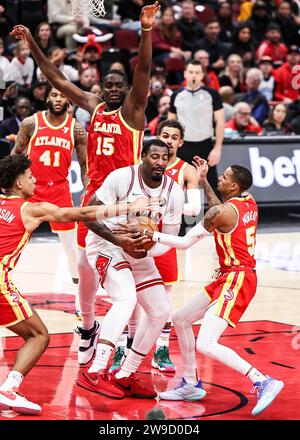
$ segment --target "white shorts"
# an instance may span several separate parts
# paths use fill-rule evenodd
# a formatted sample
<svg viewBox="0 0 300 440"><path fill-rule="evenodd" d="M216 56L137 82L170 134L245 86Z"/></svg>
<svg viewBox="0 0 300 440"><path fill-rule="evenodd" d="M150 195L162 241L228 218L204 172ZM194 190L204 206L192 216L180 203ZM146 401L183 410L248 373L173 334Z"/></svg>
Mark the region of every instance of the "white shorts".
<svg viewBox="0 0 300 440"><path fill-rule="evenodd" d="M163 285L163 281L154 261L153 257L147 257L140 259L135 259L125 253L122 248L118 247L107 241L96 236L89 231L86 241L86 252L89 263L94 270L99 275L101 285L106 289L109 294L113 296L113 292L110 292L109 279L113 279L114 283L120 284L120 289L122 289L123 276L133 278L137 293L138 292L156 285Z"/></svg>

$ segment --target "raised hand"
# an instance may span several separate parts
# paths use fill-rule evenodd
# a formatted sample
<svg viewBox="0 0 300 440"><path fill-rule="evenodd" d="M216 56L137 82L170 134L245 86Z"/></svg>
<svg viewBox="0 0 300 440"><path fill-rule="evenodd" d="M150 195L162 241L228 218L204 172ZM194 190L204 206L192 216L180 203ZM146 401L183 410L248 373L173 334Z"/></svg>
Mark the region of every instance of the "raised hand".
<svg viewBox="0 0 300 440"><path fill-rule="evenodd" d="M22 25L16 25L10 33L11 36L13 36L17 39L22 40L26 43L30 43L33 39L33 37L29 29L26 27Z"/></svg>
<svg viewBox="0 0 300 440"><path fill-rule="evenodd" d="M148 29L152 28L153 24L154 24L156 15L160 8L158 1L157 0L154 4L146 6L144 6L141 12L140 19L142 28L147 29Z"/></svg>
<svg viewBox="0 0 300 440"><path fill-rule="evenodd" d="M207 173L209 168L206 160L203 159L198 156L194 156L192 163L196 170L199 183L200 187L204 183L207 177Z"/></svg>

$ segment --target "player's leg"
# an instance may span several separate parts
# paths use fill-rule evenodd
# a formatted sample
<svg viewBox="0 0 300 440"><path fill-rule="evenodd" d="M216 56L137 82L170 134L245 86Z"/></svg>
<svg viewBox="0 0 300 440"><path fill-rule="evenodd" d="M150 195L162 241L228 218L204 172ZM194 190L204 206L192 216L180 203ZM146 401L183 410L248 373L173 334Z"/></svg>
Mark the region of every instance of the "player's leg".
<svg viewBox="0 0 300 440"><path fill-rule="evenodd" d="M167 373L173 373L176 371L176 367L170 358L169 349L169 341L171 330L172 319L171 317L172 311L170 315L159 337L156 342L156 347L151 364L153 367L158 369ZM157 268L163 280L166 294L171 306L171 298L172 288L178 281L178 269L176 248L173 248L165 254L155 258L154 259Z"/></svg>
<svg viewBox="0 0 300 440"><path fill-rule="evenodd" d="M157 394L152 386L146 386L136 378L135 373L147 354L148 354L160 333L169 315L170 309L168 301L164 292L163 284L152 284L138 292L138 301L145 311L145 317L139 323L134 337L132 346L126 358L119 371L112 375L112 382L121 389L125 390L125 396L144 398L155 398Z"/></svg>
<svg viewBox="0 0 300 440"><path fill-rule="evenodd" d="M90 362L95 353L100 331L100 325L95 319L95 303L96 295L99 284L98 277L89 263L86 254L86 250L83 248L79 248L78 251L79 256L78 261L78 267L79 279L78 290L79 302L82 320L82 327L78 327L76 331L80 334L80 340L78 350L78 361L80 365L84 365Z"/></svg>
<svg viewBox="0 0 300 440"><path fill-rule="evenodd" d="M180 400L195 401L200 400L205 397L206 393L203 389L201 380L198 380L197 373L195 350L195 338L192 325L204 316L205 312L210 300L202 291L198 294L192 298L180 309L172 316L174 326L178 339L178 343L184 366L183 375L179 385L176 388L160 393L160 398L166 400Z"/></svg>
<svg viewBox="0 0 300 440"><path fill-rule="evenodd" d="M242 358L233 350L219 343L219 339L226 329L229 322L232 326L236 325L253 297L256 289L256 275L251 270L249 273L245 272L234 273L234 275L228 274L226 278L227 282L231 282L226 291L221 293L215 303L209 307L205 313L199 333L197 341L197 350L203 354L217 360L239 372L249 378L258 392L258 400L257 404L253 410L252 414L256 415L263 411L275 398L284 386L284 382L270 378L262 373Z"/></svg>
<svg viewBox="0 0 300 440"><path fill-rule="evenodd" d="M139 322L141 313L141 306L137 303L132 314L132 315L121 336L117 343L115 352L112 360L113 360L112 364L108 372L112 372L120 368L126 357L132 345L137 326Z"/></svg>
<svg viewBox="0 0 300 440"><path fill-rule="evenodd" d="M102 321L98 344L96 350L96 355L87 373L83 373L82 377L76 381L77 384L89 390L112 398L119 399L124 397L124 393L114 386L110 381L106 373L108 362L112 351L121 335L123 330L131 316L136 303L136 292L135 285L130 268L129 263L125 261L121 252L117 250L111 253L109 257L99 254L93 255L93 251L87 254L89 261L97 271L102 280L102 284L111 297L113 302L112 306Z"/></svg>
<svg viewBox="0 0 300 440"><path fill-rule="evenodd" d="M31 316L13 325L6 325L10 330L23 338L25 342L18 351L12 368L3 384L0 387L0 409L13 409L18 412L26 414L38 414L42 411L39 405L29 401L18 393L19 388L24 378L36 363L46 349L49 343L49 335L45 326L33 308L31 307ZM24 302L19 308L19 317L21 312L24 317ZM28 303L26 308L30 307ZM13 310L16 310L15 305Z"/></svg>

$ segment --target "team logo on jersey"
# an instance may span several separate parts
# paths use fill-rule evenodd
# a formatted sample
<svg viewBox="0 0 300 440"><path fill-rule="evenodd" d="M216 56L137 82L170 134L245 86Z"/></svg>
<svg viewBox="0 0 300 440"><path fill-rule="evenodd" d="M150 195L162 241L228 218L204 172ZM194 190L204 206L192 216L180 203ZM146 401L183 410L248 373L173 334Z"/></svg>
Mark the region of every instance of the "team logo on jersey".
<svg viewBox="0 0 300 440"><path fill-rule="evenodd" d="M176 169L171 169L170 171L170 175L173 176L179 171Z"/></svg>
<svg viewBox="0 0 300 440"><path fill-rule="evenodd" d="M9 292L9 296L10 296L12 302L19 303L19 297L18 293L14 292Z"/></svg>
<svg viewBox="0 0 300 440"><path fill-rule="evenodd" d="M69 129L69 127L65 127L64 126L63 131L64 134L68 133Z"/></svg>
<svg viewBox="0 0 300 440"><path fill-rule="evenodd" d="M234 293L233 291L228 289L224 295L224 297L227 301L231 301L234 297Z"/></svg>
<svg viewBox="0 0 300 440"><path fill-rule="evenodd" d="M167 202L167 200L163 197L161 197L159 201L159 206L162 207L166 206Z"/></svg>

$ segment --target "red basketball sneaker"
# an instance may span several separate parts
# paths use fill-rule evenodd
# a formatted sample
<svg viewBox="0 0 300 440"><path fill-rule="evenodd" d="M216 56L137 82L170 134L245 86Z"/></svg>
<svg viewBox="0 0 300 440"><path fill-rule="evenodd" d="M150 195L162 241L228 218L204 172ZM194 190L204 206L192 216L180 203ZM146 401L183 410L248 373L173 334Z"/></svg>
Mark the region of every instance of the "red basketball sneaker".
<svg viewBox="0 0 300 440"><path fill-rule="evenodd" d="M81 387L93 392L100 394L113 399L120 399L124 398L124 392L120 391L120 389L113 384L106 372L100 373L93 373L83 372L80 378L77 379L76 384Z"/></svg>
<svg viewBox="0 0 300 440"><path fill-rule="evenodd" d="M135 373L131 373L129 377L118 379L116 377L116 373L120 370L114 370L110 375L110 380L117 388L123 392L126 397L132 397L150 399L157 397L157 394L152 385L147 386L143 385L137 377Z"/></svg>

